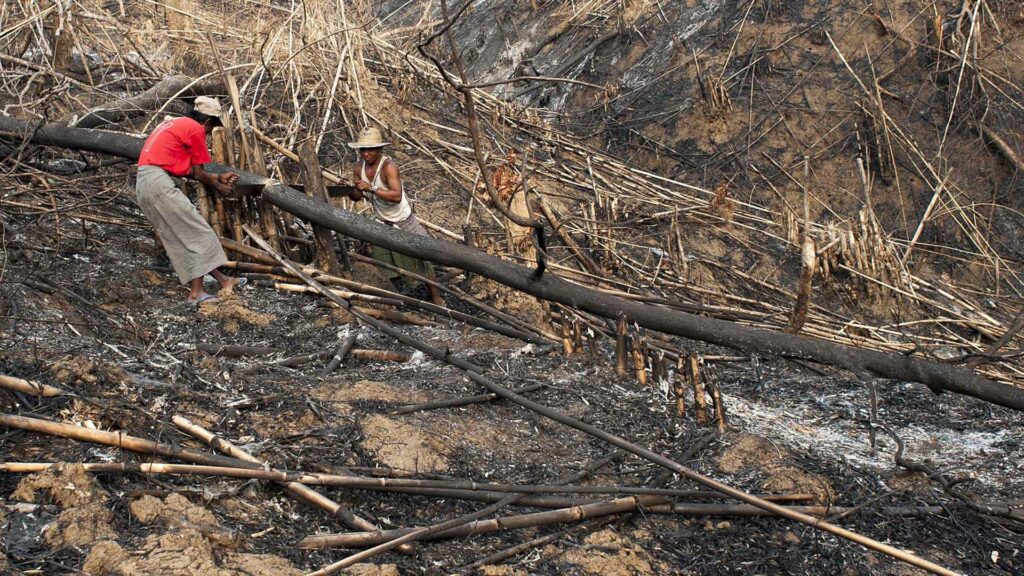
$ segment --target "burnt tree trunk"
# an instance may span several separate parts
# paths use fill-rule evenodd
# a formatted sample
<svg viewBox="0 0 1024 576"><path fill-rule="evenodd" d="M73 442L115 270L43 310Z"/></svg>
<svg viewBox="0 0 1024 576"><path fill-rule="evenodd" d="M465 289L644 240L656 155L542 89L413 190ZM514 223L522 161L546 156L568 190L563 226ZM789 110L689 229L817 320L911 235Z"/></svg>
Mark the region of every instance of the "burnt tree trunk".
<svg viewBox="0 0 1024 576"><path fill-rule="evenodd" d="M936 393L950 391L1024 411L1024 389L990 380L970 370L923 359L852 347L795 335L747 327L727 321L703 317L676 310L627 300L570 283L550 273L535 278L531 270L465 246L407 233L341 209L335 208L288 187L242 171L238 182L245 184L265 184L263 199L314 224L411 256L466 270L545 300L556 302L611 319L623 313L633 322L648 329L729 347L746 352L810 360L881 378L923 383ZM31 139L33 143L116 155L136 159L144 140L123 134L95 130L73 129L57 123L41 125L13 118L0 118L0 134ZM210 165L210 172L224 171L228 168Z"/></svg>

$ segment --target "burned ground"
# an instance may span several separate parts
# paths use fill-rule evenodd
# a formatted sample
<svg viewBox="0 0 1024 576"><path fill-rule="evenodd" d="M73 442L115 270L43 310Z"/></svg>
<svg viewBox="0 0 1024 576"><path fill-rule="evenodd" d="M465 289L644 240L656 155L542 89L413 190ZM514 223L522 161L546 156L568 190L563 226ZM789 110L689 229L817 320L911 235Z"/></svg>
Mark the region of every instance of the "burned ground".
<svg viewBox="0 0 1024 576"><path fill-rule="evenodd" d="M817 242L819 270L803 335L959 365L982 357L981 374L1020 387L1020 335L986 356L1020 309L1020 145L1023 11L1010 1L738 2L476 2L454 29L473 82L548 73L593 84L513 83L477 92L488 164L529 181L531 203L548 202L599 271L587 271L563 237L551 236L549 273L669 307L777 331L789 326L803 234ZM158 254L133 197L133 168L120 159L41 147L0 133L0 374L61 387L68 395L44 399L0 389L0 411L211 451L170 423L179 414L283 470L548 485L608 458L579 484L702 488L506 400L395 415L399 406L484 392L457 369L399 344L315 296L253 286L196 310ZM911 383L866 378L837 368L741 352L627 328L654 350L698 358L701 380L719 385L728 422L722 433L696 422L689 390L685 415L676 414L675 367L659 382L650 364L645 386L615 371L614 344L602 320L566 306L549 306L483 278L441 269L449 284L554 337L548 345L531 344L421 311L401 309L427 321L399 329L472 362L508 388L544 384L525 396L753 494L803 494L827 520L964 574L1009 574L1024 571L1020 492L1024 489L1024 418L1017 412ZM348 178L352 160L345 143L368 121L386 129L418 214L446 239L477 229L480 249L522 263L511 233L482 190L461 101L413 46L442 18L434 2L304 3L167 0L164 6L74 0L64 12L23 2L0 9L3 115L76 121L91 107L117 105L170 77L213 75L232 65L247 119L267 137L263 169L288 182L299 182L298 165L276 153L313 136L322 166ZM278 484L215 477L87 473L74 463L156 461L150 456L5 427L0 436L4 462L68 462L57 471L0 475L0 574L307 574L354 551L298 549L305 536L351 531L339 518L293 498ZM352 574L445 574L509 546L550 535L550 539L473 574L917 574L922 572L810 527L781 519L637 511L588 521L419 543L413 555L390 552L348 570ZM320 487L316 490L384 529L429 525L480 509L480 502L394 492ZM182 114L188 102L166 94L121 112L106 128L144 134L165 113ZM331 353L354 331L359 349L411 352L406 363L347 358L329 377L319 376ZM280 228L294 234L290 255L308 260L312 229L301 223ZM268 347L279 351L239 357L201 351L196 345ZM391 290L384 273L358 262L352 279ZM483 318L481 311L449 293L447 306ZM876 100L863 94L856 79L880 78ZM975 37L963 25L971 10L981 14ZM291 369L274 363L304 355L316 357ZM1011 154L1000 151L981 123L1003 139ZM857 176L857 157L867 162L868 186ZM983 49L957 60L965 41ZM430 49L451 66L450 54L436 43ZM538 511L514 504L497 515ZM225 85L208 89L227 102ZM213 43L217 59L200 58Z"/></svg>
<svg viewBox="0 0 1024 576"><path fill-rule="evenodd" d="M54 322L8 325L1 372L42 381L60 380L77 398L42 400L4 394L5 410L78 423L203 449L168 423L173 415L184 415L283 469L394 468L430 476L522 483L550 482L612 453L604 444L504 402L401 415L388 414L401 405L477 392L457 371L420 355L404 365L351 359L333 376L319 379L320 362L295 369L266 367L247 377L235 373L282 357L324 351L351 326L324 321L328 313L313 297L245 287L240 304L256 315L275 318L269 325L240 321L236 329L225 331L223 318L201 314L184 302L170 272L152 268L149 257L108 249L132 241L115 228L89 260L70 253L32 258L31 268L93 302L117 285L148 279L138 300L87 307L67 305L81 316L54 313L56 295L40 295L24 287L8 291L25 317L49 317ZM809 493L830 505L854 506L884 496L842 524L969 573L1012 573L1019 564L1020 537L1012 521L975 514L918 475L893 465L894 443L880 431L876 451L868 445L867 391L862 383L838 375L826 378L785 363L755 362L708 363L704 372L723 386L732 431L715 437L684 464L752 492ZM269 554L285 558L299 570L312 570L338 554L294 549L295 541L315 532L346 530L335 518L291 499L277 486L207 478L98 475L77 499L28 485L49 485L26 476L4 475L6 550L11 569L71 572L87 563L94 539L116 541L123 551L152 551L124 556L113 573L139 571L123 562L182 562L183 550L194 550L189 570L232 570L230 560L240 554ZM788 571L792 573L904 573L894 562L785 520L646 516L621 517L595 532L577 531L515 561L514 567L534 573L679 573L708 574ZM665 454L680 455L709 432L674 415L672 398L659 389L619 380L612 365L588 355L532 354L526 343L444 322L436 327L405 326L402 330L454 349L514 386L537 381L548 385L530 397ZM973 475L965 488L984 501L1013 501L1021 490L1022 417L966 398L933 395L922 386L879 382L881 420L909 443L907 457L929 461L944 473ZM469 511L479 505L434 497L325 488L321 491L385 528L427 524ZM423 544L413 557L391 554L378 561L396 564L401 573L442 573L503 547L559 529L555 527ZM146 461L118 450L9 430L2 439L9 461ZM47 534L77 520L68 511L87 504L100 492L109 515L82 540L62 543ZM636 458L623 458L593 474L595 484L646 485L660 470ZM191 350L193 343L228 343L282 347L277 357L220 358ZM946 505L944 513L902 518L883 515L880 506L918 506L925 503ZM363 348L396 349L396 343L363 327L357 344ZM97 258L125 273L102 287L94 281ZM161 542L172 534L194 539L189 546ZM28 261L10 263L6 273L16 278ZM233 409L239 400L270 397L268 401ZM711 357L720 351L685 342ZM692 486L676 479L669 486Z"/></svg>

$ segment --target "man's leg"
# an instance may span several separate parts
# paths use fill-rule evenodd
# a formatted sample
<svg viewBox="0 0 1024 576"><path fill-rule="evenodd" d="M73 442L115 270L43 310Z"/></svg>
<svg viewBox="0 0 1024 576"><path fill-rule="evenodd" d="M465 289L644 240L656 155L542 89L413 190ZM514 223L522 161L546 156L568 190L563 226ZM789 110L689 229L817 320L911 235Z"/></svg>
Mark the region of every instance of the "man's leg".
<svg viewBox="0 0 1024 576"><path fill-rule="evenodd" d="M190 292L189 290L188 300L192 302L196 301L201 297L206 294L203 288L203 278L199 277L191 280L189 283Z"/></svg>
<svg viewBox="0 0 1024 576"><path fill-rule="evenodd" d="M238 284L239 280L238 278L229 277L220 272L219 269L213 269L210 273L220 284L222 288L233 289Z"/></svg>

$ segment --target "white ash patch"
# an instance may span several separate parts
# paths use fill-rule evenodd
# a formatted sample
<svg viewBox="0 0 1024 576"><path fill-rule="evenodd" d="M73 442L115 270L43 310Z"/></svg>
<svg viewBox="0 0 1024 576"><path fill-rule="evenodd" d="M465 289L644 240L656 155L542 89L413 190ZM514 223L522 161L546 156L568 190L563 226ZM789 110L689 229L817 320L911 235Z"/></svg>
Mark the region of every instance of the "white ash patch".
<svg viewBox="0 0 1024 576"><path fill-rule="evenodd" d="M774 398L759 402L736 396L722 395L732 424L747 431L778 440L784 444L829 461L839 462L864 470L883 475L897 469L894 461L897 445L884 431L878 430L876 436L877 449L872 450L869 441L869 432L863 419L854 419L809 403L782 405ZM886 421L883 409L880 405L880 422L900 436L905 444L904 458L915 461L923 461L948 475L963 474L973 476L981 486L1006 489L1015 484L1024 484L1024 440L1021 429L984 430L956 429L918 423L899 425Z"/></svg>

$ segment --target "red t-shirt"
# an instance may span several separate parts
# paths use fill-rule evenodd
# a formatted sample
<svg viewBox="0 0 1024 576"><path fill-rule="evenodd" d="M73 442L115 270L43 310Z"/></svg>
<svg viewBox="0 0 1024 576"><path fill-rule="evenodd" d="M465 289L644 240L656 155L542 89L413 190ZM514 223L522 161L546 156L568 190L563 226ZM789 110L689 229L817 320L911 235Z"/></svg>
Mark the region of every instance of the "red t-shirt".
<svg viewBox="0 0 1024 576"><path fill-rule="evenodd" d="M147 138L139 158L138 166L156 165L174 176L187 176L193 165L199 165L211 162L211 158L207 149L205 130L201 124L190 118L184 117L164 121Z"/></svg>

